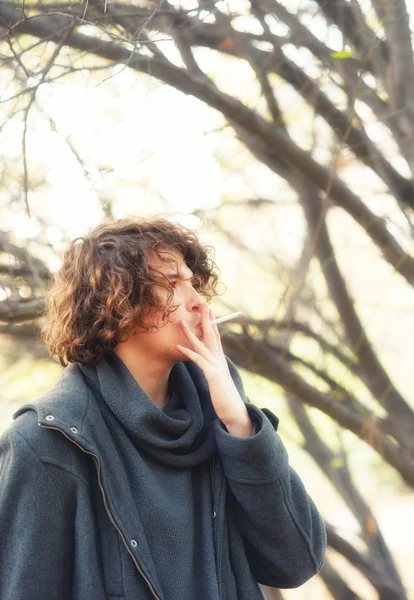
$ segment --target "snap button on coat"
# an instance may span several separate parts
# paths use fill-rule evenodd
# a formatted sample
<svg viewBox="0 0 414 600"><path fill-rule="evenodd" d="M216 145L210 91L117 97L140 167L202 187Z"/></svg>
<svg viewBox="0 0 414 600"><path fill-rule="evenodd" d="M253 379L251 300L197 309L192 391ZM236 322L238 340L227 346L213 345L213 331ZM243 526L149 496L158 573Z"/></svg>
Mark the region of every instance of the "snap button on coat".
<svg viewBox="0 0 414 600"><path fill-rule="evenodd" d="M54 416L50 415L47 415L46 418L46 420L50 421L54 420Z"/></svg>

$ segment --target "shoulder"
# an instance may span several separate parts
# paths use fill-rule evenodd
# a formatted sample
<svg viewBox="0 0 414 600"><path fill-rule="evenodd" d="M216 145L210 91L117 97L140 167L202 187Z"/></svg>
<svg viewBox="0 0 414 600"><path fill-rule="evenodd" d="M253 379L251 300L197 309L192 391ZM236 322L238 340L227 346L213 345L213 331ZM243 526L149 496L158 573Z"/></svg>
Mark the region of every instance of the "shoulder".
<svg viewBox="0 0 414 600"><path fill-rule="evenodd" d="M58 406L65 410L85 413L87 405L87 394L82 393L74 395L70 393L73 384L66 376L66 381L61 380L41 398L36 399L33 403L22 406L13 415L13 421L0 437L0 464L12 460L16 464L21 464L22 468L28 465L38 464L41 469L41 463L52 465L73 473L80 477L86 477L88 466L90 460L80 448L64 435L61 430L47 428L41 425L46 423L45 418L54 407Z"/></svg>
<svg viewBox="0 0 414 600"><path fill-rule="evenodd" d="M82 465L83 456L78 457L69 445L70 441L60 440L57 432L41 431L35 411L27 411L13 422L0 438L0 538L9 519L27 531L34 531L40 528L45 536L51 522L56 530L71 528L74 521L79 498L84 498L90 496L90 483L89 470L86 464ZM33 505L36 509L36 517L33 521Z"/></svg>
<svg viewBox="0 0 414 600"><path fill-rule="evenodd" d="M0 468L3 463L11 461L24 472L27 468L41 470L45 467L53 466L70 474L87 483L90 459L72 442L59 431L45 429L39 426L37 413L33 410L27 410L16 419L0 437Z"/></svg>

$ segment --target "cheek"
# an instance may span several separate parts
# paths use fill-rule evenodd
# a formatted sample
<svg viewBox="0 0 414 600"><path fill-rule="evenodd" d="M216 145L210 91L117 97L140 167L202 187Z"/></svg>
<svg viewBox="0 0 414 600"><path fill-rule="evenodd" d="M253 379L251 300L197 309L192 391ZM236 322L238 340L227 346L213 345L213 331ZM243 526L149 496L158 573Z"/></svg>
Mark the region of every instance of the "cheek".
<svg viewBox="0 0 414 600"><path fill-rule="evenodd" d="M182 297L177 293L174 297L172 303L174 309L169 316L168 319L169 322L174 323L178 325L179 321L185 318L184 309L184 305Z"/></svg>
<svg viewBox="0 0 414 600"><path fill-rule="evenodd" d="M182 319L184 318L181 312L180 308L179 308L173 312L169 315L167 320L164 319L163 324L165 326L165 330L168 335L178 335L183 334L182 330L179 324Z"/></svg>
<svg viewBox="0 0 414 600"><path fill-rule="evenodd" d="M142 315L143 322L144 322L146 326L160 326L162 323L162 315L154 311L148 311L147 313Z"/></svg>

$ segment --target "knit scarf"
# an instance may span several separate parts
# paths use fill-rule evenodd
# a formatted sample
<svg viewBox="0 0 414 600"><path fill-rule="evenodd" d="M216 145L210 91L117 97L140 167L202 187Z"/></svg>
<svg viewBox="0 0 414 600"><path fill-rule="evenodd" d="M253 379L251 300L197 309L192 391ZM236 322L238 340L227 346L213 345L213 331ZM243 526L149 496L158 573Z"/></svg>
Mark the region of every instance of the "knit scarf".
<svg viewBox="0 0 414 600"><path fill-rule="evenodd" d="M168 397L166 405L162 409L155 404L142 389L121 359L113 352L108 352L94 365L79 365L98 401L106 404L138 447L164 464L176 467L190 467L201 463L211 457L216 451L215 435L212 424L217 418L212 405L207 382L201 369L190 361L179 362L172 368L168 383Z"/></svg>

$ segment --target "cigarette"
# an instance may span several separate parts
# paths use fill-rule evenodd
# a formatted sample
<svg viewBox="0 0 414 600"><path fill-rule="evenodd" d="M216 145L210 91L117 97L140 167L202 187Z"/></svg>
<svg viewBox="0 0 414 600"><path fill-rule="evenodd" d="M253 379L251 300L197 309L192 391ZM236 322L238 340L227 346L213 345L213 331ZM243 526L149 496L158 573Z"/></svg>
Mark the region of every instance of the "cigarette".
<svg viewBox="0 0 414 600"><path fill-rule="evenodd" d="M229 315L218 318L215 319L210 322L213 324L217 324L225 322L232 319L236 318L241 315L242 315L242 311L238 311L230 314Z"/></svg>

